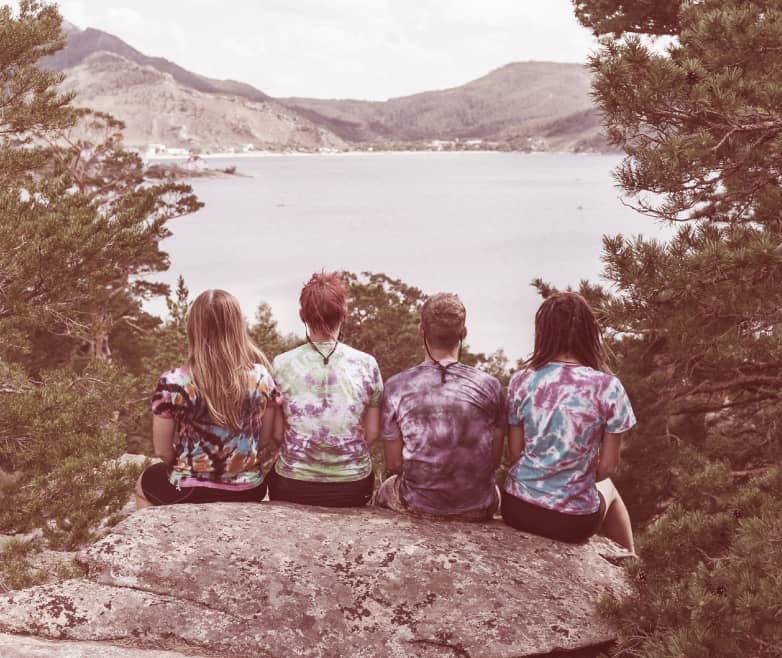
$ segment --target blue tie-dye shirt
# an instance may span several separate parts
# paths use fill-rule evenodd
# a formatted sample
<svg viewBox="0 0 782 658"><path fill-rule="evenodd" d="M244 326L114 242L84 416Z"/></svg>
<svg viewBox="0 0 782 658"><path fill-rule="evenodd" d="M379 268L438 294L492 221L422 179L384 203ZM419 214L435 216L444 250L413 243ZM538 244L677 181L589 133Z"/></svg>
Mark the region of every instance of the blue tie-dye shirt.
<svg viewBox="0 0 782 658"><path fill-rule="evenodd" d="M604 433L620 434L634 426L636 421L629 399L620 381L612 375L576 364L549 363L539 369L516 372L510 380L507 405L509 425L522 426L524 431L524 448L521 458L510 468L505 484L505 490L516 497L545 508L571 514L591 514L599 509L599 501L595 481L598 451Z"/></svg>

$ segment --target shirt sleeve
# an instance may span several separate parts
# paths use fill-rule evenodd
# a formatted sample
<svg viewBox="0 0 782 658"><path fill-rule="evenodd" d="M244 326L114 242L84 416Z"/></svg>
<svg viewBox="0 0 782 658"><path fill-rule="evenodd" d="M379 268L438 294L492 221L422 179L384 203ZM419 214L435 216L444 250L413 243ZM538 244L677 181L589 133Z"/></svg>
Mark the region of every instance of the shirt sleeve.
<svg viewBox="0 0 782 658"><path fill-rule="evenodd" d="M607 433L616 434L624 432L630 429L636 424L636 419L630 401L622 384L617 378L613 377L611 383L607 388L604 395L605 414L606 422L605 430Z"/></svg>
<svg viewBox="0 0 782 658"><path fill-rule="evenodd" d="M380 370L376 360L372 357L370 376L370 385L371 391L369 399L369 407L380 407L381 405L384 387Z"/></svg>
<svg viewBox="0 0 782 658"><path fill-rule="evenodd" d="M259 394L265 398L266 404L273 406L279 406L283 400L278 386L273 377L265 367L260 364L256 364L256 370L258 377L257 390Z"/></svg>
<svg viewBox="0 0 782 658"><path fill-rule="evenodd" d="M391 389L386 386L382 398L382 420L381 435L384 440L392 441L402 439L402 434L397 415L397 409L396 402L393 398Z"/></svg>
<svg viewBox="0 0 782 658"><path fill-rule="evenodd" d="M189 393L180 377L177 376L177 370L170 370L161 375L156 387L152 394L150 402L151 409L153 414L165 418L178 418L186 408L189 397Z"/></svg>

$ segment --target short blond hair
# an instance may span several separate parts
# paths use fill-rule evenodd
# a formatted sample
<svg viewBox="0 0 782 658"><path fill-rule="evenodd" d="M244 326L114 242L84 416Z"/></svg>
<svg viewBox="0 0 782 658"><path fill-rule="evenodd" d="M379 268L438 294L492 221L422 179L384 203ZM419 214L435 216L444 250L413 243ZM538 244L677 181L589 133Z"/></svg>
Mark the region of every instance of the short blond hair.
<svg viewBox="0 0 782 658"><path fill-rule="evenodd" d="M426 340L431 347L442 349L450 349L456 346L464 336L466 316L466 309L457 294L440 292L428 298L421 309L421 321Z"/></svg>

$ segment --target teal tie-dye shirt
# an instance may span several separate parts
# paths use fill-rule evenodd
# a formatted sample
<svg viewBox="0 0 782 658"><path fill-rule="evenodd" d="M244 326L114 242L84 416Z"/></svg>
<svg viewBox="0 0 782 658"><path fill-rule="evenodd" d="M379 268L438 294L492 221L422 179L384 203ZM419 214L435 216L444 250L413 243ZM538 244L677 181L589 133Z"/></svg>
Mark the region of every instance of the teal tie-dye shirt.
<svg viewBox="0 0 782 658"><path fill-rule="evenodd" d="M510 468L505 484L505 490L516 497L548 509L571 514L591 514L599 509L599 501L595 481L598 451L604 433L620 434L634 426L636 421L629 399L620 381L612 375L576 364L550 363L537 370L517 371L510 380L507 401L509 425L522 426L524 431L524 448L521 458Z"/></svg>
<svg viewBox="0 0 782 658"><path fill-rule="evenodd" d="M356 481L369 476L372 467L362 422L367 407L379 407L383 390L381 374L375 358L340 342L326 365L322 356L308 343L278 356L274 361L275 379L282 395L282 406L286 422L285 434L275 467L276 472L283 477L302 480L337 482ZM325 356L329 353L335 343L314 343Z"/></svg>

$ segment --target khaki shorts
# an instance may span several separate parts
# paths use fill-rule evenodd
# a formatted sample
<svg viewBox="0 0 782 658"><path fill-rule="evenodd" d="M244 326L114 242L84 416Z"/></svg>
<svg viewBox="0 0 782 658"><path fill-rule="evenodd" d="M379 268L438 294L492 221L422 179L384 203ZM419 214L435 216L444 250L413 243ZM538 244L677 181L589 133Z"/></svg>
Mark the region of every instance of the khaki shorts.
<svg viewBox="0 0 782 658"><path fill-rule="evenodd" d="M400 492L402 480L398 475L392 475L382 483L375 497L375 506L418 517L436 520L449 520L472 521L478 522L491 520L499 507L500 501L500 490L495 486L493 501L489 507L481 510L475 510L454 515L438 515L414 510L405 503Z"/></svg>

